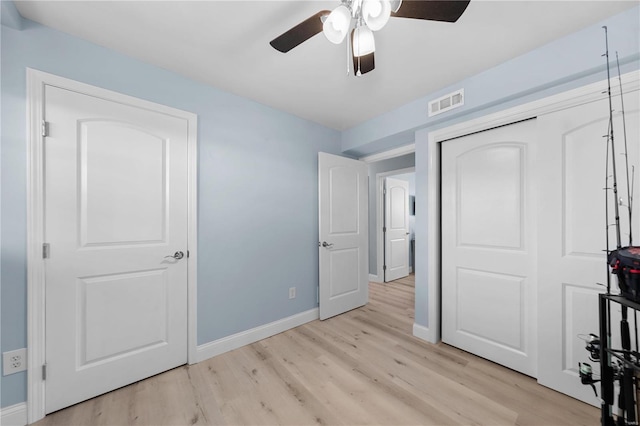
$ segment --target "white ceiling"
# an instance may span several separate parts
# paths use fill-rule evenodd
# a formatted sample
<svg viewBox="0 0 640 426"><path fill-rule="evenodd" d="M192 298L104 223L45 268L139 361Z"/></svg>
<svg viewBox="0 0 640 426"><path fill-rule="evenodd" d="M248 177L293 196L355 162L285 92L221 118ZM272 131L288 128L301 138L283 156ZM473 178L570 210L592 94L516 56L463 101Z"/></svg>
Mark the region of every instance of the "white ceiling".
<svg viewBox="0 0 640 426"><path fill-rule="evenodd" d="M473 0L459 21L453 24L400 18L392 18L384 29L376 33L376 70L359 78L346 75L347 47L332 45L321 33L284 55L269 46L269 41L321 9L333 9L339 1L235 1L16 1L16 6L23 17L213 86L339 130L346 129L531 50L546 43L637 5L639 1L499 1Z"/></svg>

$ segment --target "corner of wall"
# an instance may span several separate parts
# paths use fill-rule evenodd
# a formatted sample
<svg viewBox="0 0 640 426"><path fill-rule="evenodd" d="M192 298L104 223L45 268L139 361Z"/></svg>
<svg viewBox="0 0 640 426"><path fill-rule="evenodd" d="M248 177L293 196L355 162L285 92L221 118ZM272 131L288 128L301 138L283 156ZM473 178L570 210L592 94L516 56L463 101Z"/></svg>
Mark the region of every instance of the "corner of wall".
<svg viewBox="0 0 640 426"><path fill-rule="evenodd" d="M3 0L5 1L0 1L0 18L1 25L9 27L18 30L22 30L24 25L24 19L19 12L16 7L13 1Z"/></svg>

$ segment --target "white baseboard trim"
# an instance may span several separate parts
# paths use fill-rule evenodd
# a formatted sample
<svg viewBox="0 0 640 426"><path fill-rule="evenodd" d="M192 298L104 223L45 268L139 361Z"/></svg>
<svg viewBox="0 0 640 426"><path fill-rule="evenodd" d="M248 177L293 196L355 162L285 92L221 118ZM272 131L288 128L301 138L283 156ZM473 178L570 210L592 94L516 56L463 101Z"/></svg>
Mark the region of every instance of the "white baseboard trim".
<svg viewBox="0 0 640 426"><path fill-rule="evenodd" d="M378 275L370 274L369 275L369 282L381 283L382 282L379 277Z"/></svg>
<svg viewBox="0 0 640 426"><path fill-rule="evenodd" d="M221 354L261 340L315 320L319 318L319 309L315 308L310 310L267 324L229 336L198 346L196 356L197 363Z"/></svg>
<svg viewBox="0 0 640 426"><path fill-rule="evenodd" d="M427 327L414 323L413 326L413 336L431 343L437 343L438 339L436 339L431 330Z"/></svg>
<svg viewBox="0 0 640 426"><path fill-rule="evenodd" d="M23 426L27 424L27 406L26 402L24 402L0 409L0 425L5 426Z"/></svg>

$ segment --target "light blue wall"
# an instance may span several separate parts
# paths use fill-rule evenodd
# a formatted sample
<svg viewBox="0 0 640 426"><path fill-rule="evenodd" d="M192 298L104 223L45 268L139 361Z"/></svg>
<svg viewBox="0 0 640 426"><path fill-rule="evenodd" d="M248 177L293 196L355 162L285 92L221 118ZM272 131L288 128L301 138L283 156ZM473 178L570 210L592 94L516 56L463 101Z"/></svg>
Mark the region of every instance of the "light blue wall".
<svg viewBox="0 0 640 426"><path fill-rule="evenodd" d="M637 69L640 56L639 40L640 24L640 7L635 7L597 24L547 44L524 55L512 59L486 71L432 93L345 131L342 135L342 147L344 152L357 156L363 156L414 142L414 131L426 128L433 130L510 107L546 97L550 95L582 86L606 78L605 64L601 56L604 51L604 35L601 25L609 26L609 42L613 59L615 50L619 51L622 73ZM460 88L465 89L465 105L455 110L429 118L426 113L428 102Z"/></svg>
<svg viewBox="0 0 640 426"><path fill-rule="evenodd" d="M413 167L415 164L415 155L413 153L372 163L368 165L369 187L369 268L370 274L377 275L377 234L376 230L377 218L377 201L376 174Z"/></svg>
<svg viewBox="0 0 640 426"><path fill-rule="evenodd" d="M317 240L318 236L317 151L340 153L340 134L333 130L196 82L95 45L25 20L21 31L13 26L2 26L1 54L2 156L1 325L1 352L26 347L26 86L26 66L198 114L199 170L198 344L205 343L317 307L318 263ZM26 400L26 374L20 373L1 378L1 406L5 407ZM297 299L288 300L288 287L297 286Z"/></svg>

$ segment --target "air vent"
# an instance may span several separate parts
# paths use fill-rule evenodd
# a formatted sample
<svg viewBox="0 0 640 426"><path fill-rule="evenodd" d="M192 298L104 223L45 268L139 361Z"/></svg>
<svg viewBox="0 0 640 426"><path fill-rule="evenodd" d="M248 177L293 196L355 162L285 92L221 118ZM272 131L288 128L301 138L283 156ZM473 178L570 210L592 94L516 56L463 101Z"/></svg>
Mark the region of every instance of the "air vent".
<svg viewBox="0 0 640 426"><path fill-rule="evenodd" d="M429 102L429 106L428 115L430 117L450 110L464 105L464 88Z"/></svg>

